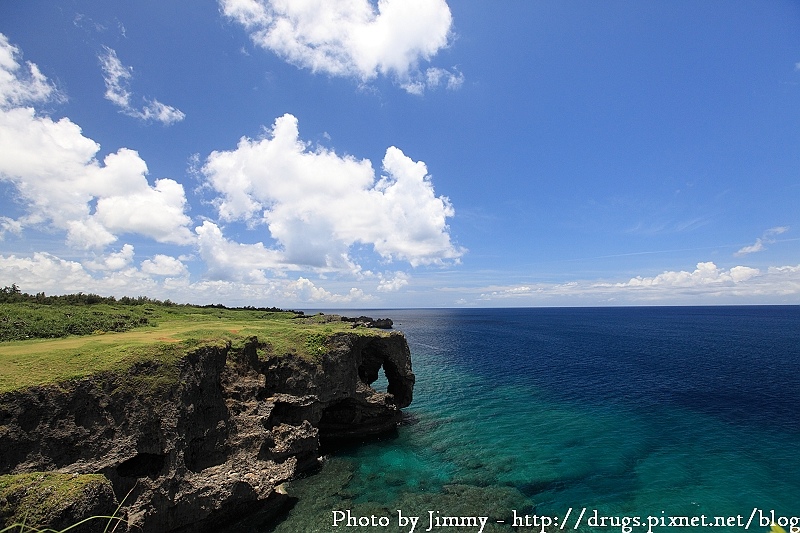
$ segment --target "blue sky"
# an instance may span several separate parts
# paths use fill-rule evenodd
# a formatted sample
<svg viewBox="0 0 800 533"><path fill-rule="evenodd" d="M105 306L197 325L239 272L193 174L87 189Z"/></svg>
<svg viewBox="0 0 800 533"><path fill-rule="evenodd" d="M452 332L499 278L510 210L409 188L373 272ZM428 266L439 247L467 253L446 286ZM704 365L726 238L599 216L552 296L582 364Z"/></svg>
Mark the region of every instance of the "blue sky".
<svg viewBox="0 0 800 533"><path fill-rule="evenodd" d="M0 3L0 281L29 292L144 295L181 302L309 308L465 306L799 304L800 296L800 3L787 1L665 2L366 0L227 0L195 2L8 1Z"/></svg>

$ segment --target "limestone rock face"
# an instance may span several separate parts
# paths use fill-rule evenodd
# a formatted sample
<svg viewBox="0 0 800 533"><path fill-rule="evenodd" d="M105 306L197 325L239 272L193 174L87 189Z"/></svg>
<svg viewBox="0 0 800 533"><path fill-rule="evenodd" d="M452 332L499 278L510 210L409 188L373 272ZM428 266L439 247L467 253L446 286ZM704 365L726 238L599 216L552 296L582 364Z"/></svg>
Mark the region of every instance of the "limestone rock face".
<svg viewBox="0 0 800 533"><path fill-rule="evenodd" d="M326 353L313 362L291 354L258 359L259 339L252 338L241 350L228 347L204 347L182 358L173 379L163 379L165 370L156 363L135 366L126 373L107 373L65 384L41 386L0 395L0 474L51 471L73 474L101 473L109 480L125 512L129 529L142 532L205 531L249 511L279 508L285 498L275 487L319 463L320 439L361 438L394 429L401 419L400 409L412 403L414 379L408 346L402 333L393 332L383 336L337 334L328 339ZM382 367L388 380L388 391L379 393L370 387Z"/></svg>

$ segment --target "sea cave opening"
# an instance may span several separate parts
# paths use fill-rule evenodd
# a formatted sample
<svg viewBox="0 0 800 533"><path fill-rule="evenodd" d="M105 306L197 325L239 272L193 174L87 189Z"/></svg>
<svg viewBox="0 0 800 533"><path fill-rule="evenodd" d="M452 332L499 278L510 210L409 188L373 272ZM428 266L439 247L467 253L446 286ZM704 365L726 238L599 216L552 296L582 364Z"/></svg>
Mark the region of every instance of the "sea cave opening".
<svg viewBox="0 0 800 533"><path fill-rule="evenodd" d="M377 379L373 382L369 384L372 388L378 392L388 392L389 383L383 365L379 370Z"/></svg>
<svg viewBox="0 0 800 533"><path fill-rule="evenodd" d="M370 343L362 350L362 362L358 370L360 380L370 386L375 390L379 392L388 392L389 382L386 371L384 367L384 356L380 349L380 345L376 343Z"/></svg>
<svg viewBox="0 0 800 533"><path fill-rule="evenodd" d="M387 347L379 338L365 345L361 352L362 361L358 369L359 380L370 386L378 392L385 392L393 396L395 404L401 407L409 405L411 398L411 389L408 385L407 380L390 355L386 353ZM410 380L413 384L413 374Z"/></svg>

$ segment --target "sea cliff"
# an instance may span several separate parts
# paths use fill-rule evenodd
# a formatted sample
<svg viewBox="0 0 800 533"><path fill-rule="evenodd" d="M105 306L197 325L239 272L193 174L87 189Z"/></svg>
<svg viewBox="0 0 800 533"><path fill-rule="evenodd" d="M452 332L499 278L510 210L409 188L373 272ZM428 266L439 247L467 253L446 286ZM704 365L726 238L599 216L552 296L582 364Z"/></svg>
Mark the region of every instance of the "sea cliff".
<svg viewBox="0 0 800 533"><path fill-rule="evenodd" d="M391 430L401 421L400 409L412 403L414 380L409 349L403 333L389 332L379 335L332 333L320 341L319 355L312 359L291 353L263 355L262 340L252 337L236 348L229 342L216 346L203 346L186 353L173 368L163 368L157 363L139 363L122 372L105 372L57 384L33 386L0 394L0 474L35 475L43 483L43 472L84 483L92 489L66 499L46 516L46 526L60 528L93 514L111 515L119 504L128 529L142 532L207 531L245 512L279 510L284 500L279 485L318 464L321 442L346 438L360 438ZM0 495L0 521L10 522L38 489L35 483ZM388 390L380 393L371 387L382 367L388 381ZM1 476L0 487L11 484L25 476Z"/></svg>

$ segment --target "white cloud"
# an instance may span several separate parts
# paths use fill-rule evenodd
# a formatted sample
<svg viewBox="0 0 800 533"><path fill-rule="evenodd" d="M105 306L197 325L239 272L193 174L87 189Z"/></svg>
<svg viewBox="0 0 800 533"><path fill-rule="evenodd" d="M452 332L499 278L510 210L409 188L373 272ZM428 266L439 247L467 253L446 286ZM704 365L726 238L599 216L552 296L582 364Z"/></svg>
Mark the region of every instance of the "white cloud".
<svg viewBox="0 0 800 533"><path fill-rule="evenodd" d="M140 118L146 121L154 120L166 125L181 121L185 118L185 114L178 109L155 100L146 99L144 107L133 116Z"/></svg>
<svg viewBox="0 0 800 533"><path fill-rule="evenodd" d="M429 85L430 72L422 73L418 63L429 60L448 45L451 36L452 16L445 0L380 0L376 3L369 0L219 0L225 15L243 25L256 45L273 52L296 66L333 75L355 77L363 81L370 81L379 75L391 77L409 92L420 93L427 86L435 87L439 82ZM448 78L448 88L457 88L464 79L460 73L436 69L433 75Z"/></svg>
<svg viewBox="0 0 800 533"><path fill-rule="evenodd" d="M85 262L83 265L91 270L97 270L118 271L130 267L133 261L134 255L134 247L129 244L125 244L119 252L114 253L110 253L103 257Z"/></svg>
<svg viewBox="0 0 800 533"><path fill-rule="evenodd" d="M137 233L162 242L187 244L194 240L187 226L191 219L184 213L186 201L182 185L170 179L157 180L154 188L147 183L147 165L135 151L124 148L107 156L101 165L94 157L100 148L98 144L83 136L79 127L65 117L56 122L48 117L39 117L31 107L0 111L0 143L5 149L0 165L0 178L15 184L20 199L26 204L27 214L18 221L21 226L49 223L56 228L67 232L67 241L72 246L85 248L102 247L116 241L116 235L123 233ZM97 209L91 213L91 204L95 200Z"/></svg>
<svg viewBox="0 0 800 533"><path fill-rule="evenodd" d="M183 293L189 295L193 302L200 301L224 301L237 303L241 305L253 305L253 302L264 302L268 305L289 308L295 307L299 304L309 304L313 306L359 304L372 301L372 297L364 293L361 289L353 288L343 293L333 292L317 285L307 278L300 277L295 280L271 280L262 284L246 283L234 281L216 280L208 280L190 284L183 287Z"/></svg>
<svg viewBox="0 0 800 533"><path fill-rule="evenodd" d="M0 256L0 278L14 282L24 290L28 286L37 292L73 292L83 291L92 279L81 264L77 262L64 260L44 252L35 252L32 257Z"/></svg>
<svg viewBox="0 0 800 533"><path fill-rule="evenodd" d="M399 290L403 287L409 284L409 280L410 276L404 272L398 270L391 279L384 276L380 276L380 280L378 285L377 290L383 292L395 292Z"/></svg>
<svg viewBox="0 0 800 533"><path fill-rule="evenodd" d="M765 235L766 236L768 237L781 234L786 232L790 229L789 226L778 226L780 227L776 227L766 230Z"/></svg>
<svg viewBox="0 0 800 533"><path fill-rule="evenodd" d="M143 261L140 268L143 273L154 276L166 276L175 277L188 275L188 269L179 259L162 254L156 254L153 258Z"/></svg>
<svg viewBox="0 0 800 533"><path fill-rule="evenodd" d="M737 251L735 255L739 256L757 252L762 251L766 248L765 247L761 238L757 238L754 244L743 247Z"/></svg>
<svg viewBox="0 0 800 533"><path fill-rule="evenodd" d="M108 230L120 233L132 232L148 236L159 242L183 244L191 243L193 239L186 225L191 221L185 214L186 200L182 185L173 180L165 178L156 180L154 187L149 186L144 178L145 167L142 173L132 179L125 194L98 196L95 218ZM106 158L106 169L109 164Z"/></svg>
<svg viewBox="0 0 800 533"><path fill-rule="evenodd" d="M327 304L332 303L350 303L356 301L367 301L371 299L365 295L361 289L355 288L351 288L347 294L335 294L316 286L313 282L303 277L299 277L295 282L291 282L286 285L283 291L283 297L301 301L307 303L323 303Z"/></svg>
<svg viewBox="0 0 800 533"><path fill-rule="evenodd" d="M141 109L137 109L131 102L132 95L129 89L129 83L133 76L133 68L124 66L117 56L116 50L103 46L104 53L99 56L106 89L105 98L117 106L126 115L146 121L158 121L167 126L185 119L185 114L176 108L164 104L156 100L145 99L145 104Z"/></svg>
<svg viewBox="0 0 800 533"><path fill-rule="evenodd" d="M20 234L22 230L22 224L17 220L4 216L0 216L0 240L4 239L6 233Z"/></svg>
<svg viewBox="0 0 800 533"><path fill-rule="evenodd" d="M235 150L211 153L202 169L209 186L221 194L217 206L221 219L226 221L243 220L252 224L263 222L278 245L275 249L257 248L258 262L267 266L298 265L323 270L358 272L362 268L350 258L348 251L354 245L369 245L384 261L407 260L412 266L441 263L457 259L465 252L451 243L446 219L455 213L447 197L436 197L425 163L412 161L394 146L387 149L383 164L385 174L377 180L371 162L337 154L323 148L312 149L299 139L297 120L290 114L276 120L270 136L255 141L243 137Z"/></svg>
<svg viewBox="0 0 800 533"><path fill-rule="evenodd" d="M86 249L97 248L102 248L116 241L117 237L104 228L95 218L86 218L81 220L67 220L65 226L67 233L66 243L73 248L82 248Z"/></svg>
<svg viewBox="0 0 800 533"><path fill-rule="evenodd" d="M53 86L40 71L35 64L28 62L25 69L19 64L20 53L19 49L9 43L8 38L0 32L0 109L44 101L53 98L61 98Z"/></svg>
<svg viewBox="0 0 800 533"><path fill-rule="evenodd" d="M528 299L534 297L545 297L560 296L576 294L576 289L580 288L581 284L577 282L557 283L544 283L517 285L505 287L501 286L495 286L486 288L480 295L478 299L487 301L498 300Z"/></svg>
<svg viewBox="0 0 800 533"><path fill-rule="evenodd" d="M789 230L789 226L780 226L766 230L762 236L762 237L756 239L755 243L751 245L745 246L738 250L735 255L740 256L762 251L766 249L765 243L770 244L775 242L774 236L782 234Z"/></svg>
<svg viewBox="0 0 800 533"><path fill-rule="evenodd" d="M459 88L463 85L464 77L462 73L458 72L453 72L439 68L431 67L426 70L425 74L427 86L432 88L444 85L447 89L454 90Z"/></svg>
<svg viewBox="0 0 800 533"><path fill-rule="evenodd" d="M105 98L113 103L117 106L124 109L129 109L131 105L130 101L131 95L128 89L128 83L132 76L132 67L124 67L113 49L104 46L104 54L99 56L106 86Z"/></svg>
<svg viewBox="0 0 800 533"><path fill-rule="evenodd" d="M625 283L618 283L617 287L656 287L658 286L691 288L717 284L740 283L760 274L759 270L744 266L736 266L727 271L721 270L712 262L702 262L697 264L696 268L693 272L681 271L666 271L654 277L644 277L638 276Z"/></svg>
<svg viewBox="0 0 800 533"><path fill-rule="evenodd" d="M211 279L237 281L252 283L265 283L267 280L264 269L277 270L287 267L279 251L267 249L262 243L250 244L236 243L224 237L220 228L212 222L206 221L196 229L200 256L208 268L208 275Z"/></svg>
<svg viewBox="0 0 800 533"><path fill-rule="evenodd" d="M157 298L164 292L150 277L144 275L135 268L105 269L101 271L99 277L93 276L84 266L77 262L63 259L44 252L36 252L30 257L6 256L0 255L0 279L15 283L24 291L45 292L49 294L59 294L85 292L116 296L145 294Z"/></svg>

